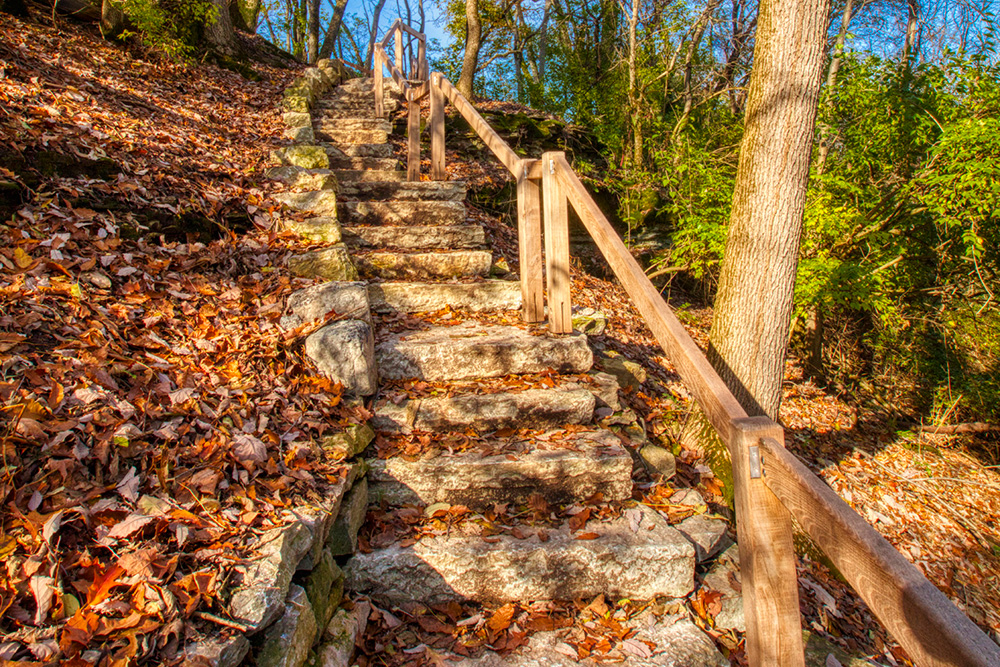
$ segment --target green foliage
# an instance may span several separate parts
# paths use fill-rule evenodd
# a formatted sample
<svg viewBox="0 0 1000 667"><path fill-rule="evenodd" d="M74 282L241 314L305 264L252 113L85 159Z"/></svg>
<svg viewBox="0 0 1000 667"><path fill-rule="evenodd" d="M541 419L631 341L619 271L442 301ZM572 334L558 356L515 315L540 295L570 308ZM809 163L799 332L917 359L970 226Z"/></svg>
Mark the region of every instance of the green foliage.
<svg viewBox="0 0 1000 667"><path fill-rule="evenodd" d="M201 26L215 20L218 10L207 0L113 0L128 18L131 28L123 33L123 37L134 35L148 48L161 52L172 60L185 60L194 55Z"/></svg>

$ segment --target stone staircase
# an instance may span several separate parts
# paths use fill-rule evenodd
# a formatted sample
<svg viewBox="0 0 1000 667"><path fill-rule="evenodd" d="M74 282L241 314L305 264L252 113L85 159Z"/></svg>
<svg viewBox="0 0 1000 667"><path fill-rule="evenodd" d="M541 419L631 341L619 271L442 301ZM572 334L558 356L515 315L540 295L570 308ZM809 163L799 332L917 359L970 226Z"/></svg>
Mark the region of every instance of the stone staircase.
<svg viewBox="0 0 1000 667"><path fill-rule="evenodd" d="M373 117L372 81L356 78L340 86L312 109L312 131L327 157L328 167L274 175L300 191L279 196L287 208L310 216L289 226L296 232L326 246L289 258L289 269L298 276L330 281L298 291L289 301L283 324L288 329L336 314L336 318L307 337L305 350L318 367L356 395L371 396L372 425L383 439L424 434L435 438L466 437L476 444L453 454L442 448L416 456L370 457L366 487L369 506L387 513L404 506L461 505L478 517L503 505L545 507L545 511L511 531L509 525L488 536L481 522L467 521L445 534L424 537L414 544L379 544L353 555L344 565L347 589L384 606L472 601L490 605L543 600L684 598L694 590L697 539L670 525L657 511L632 501L633 457L617 435L595 419L595 410L620 411L616 378L593 370L594 356L585 334L551 335L542 327L492 323L490 314L518 310L521 299L517 281L493 279L493 259L483 227L466 220L463 182L406 182L392 151L389 121ZM657 648L619 656L629 665L726 665L711 640L682 613L627 620ZM552 648L561 641L552 633L541 632L517 654L502 659L491 653L454 664L574 665L577 661ZM451 308L447 322L400 330L391 324L409 313L429 313ZM448 387L432 396L411 390L420 381ZM573 523L572 516L598 505L590 521ZM384 107L391 112L399 105L388 88ZM543 386L523 379L545 376Z"/></svg>

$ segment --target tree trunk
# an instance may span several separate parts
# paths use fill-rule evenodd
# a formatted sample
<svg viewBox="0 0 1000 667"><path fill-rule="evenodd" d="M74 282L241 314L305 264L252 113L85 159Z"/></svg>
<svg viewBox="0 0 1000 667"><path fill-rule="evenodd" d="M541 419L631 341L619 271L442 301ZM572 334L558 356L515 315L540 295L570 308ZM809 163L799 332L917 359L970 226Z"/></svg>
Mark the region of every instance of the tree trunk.
<svg viewBox="0 0 1000 667"><path fill-rule="evenodd" d="M307 21L306 48L306 58L308 63L313 64L317 61L319 54L319 26L320 0L309 0L306 4L307 9L306 14Z"/></svg>
<svg viewBox="0 0 1000 667"><path fill-rule="evenodd" d="M101 16L99 25L102 35L106 39L110 39L117 38L125 29L125 16L120 4L109 0L104 0L101 4Z"/></svg>
<svg viewBox="0 0 1000 667"><path fill-rule="evenodd" d="M548 33L548 26L553 0L546 0L543 12L543 16L539 30L539 49L538 54L537 69L539 84L544 91L547 53L549 36Z"/></svg>
<svg viewBox="0 0 1000 667"><path fill-rule="evenodd" d="M908 18L904 46L903 55L904 67L911 68L911 60L915 54L919 33L919 9L918 0L907 0Z"/></svg>
<svg viewBox="0 0 1000 667"><path fill-rule="evenodd" d="M474 80L478 64L478 60L481 43L481 25L478 8L478 0L466 0L466 39L462 69L457 84L457 88L462 95L471 100L473 96Z"/></svg>
<svg viewBox="0 0 1000 667"><path fill-rule="evenodd" d="M216 10L214 19L206 22L204 33L206 41L217 54L227 57L239 57L241 49L236 39L230 13L229 0L211 0Z"/></svg>
<svg viewBox="0 0 1000 667"><path fill-rule="evenodd" d="M336 0L331 18L324 36L322 46L319 51L318 58L323 59L330 58L339 35L345 10L348 0Z"/></svg>
<svg viewBox="0 0 1000 667"><path fill-rule="evenodd" d="M643 154L642 145L641 111L637 87L637 30L640 0L632 0L632 6L629 18L629 44L628 67L628 98L632 129L632 135L633 143L631 160L633 167L637 169L641 168ZM628 154L627 147L624 153Z"/></svg>
<svg viewBox="0 0 1000 667"><path fill-rule="evenodd" d="M369 37L369 44L366 59L366 68L371 70L373 66L374 50L378 34L379 21L381 12L387 0L379 0L374 9L371 28Z"/></svg>
<svg viewBox="0 0 1000 667"><path fill-rule="evenodd" d="M748 92L744 134L735 185L729 232L710 336L709 359L749 414L777 419L791 314L800 238L827 27L829 0L765 0L761 2L754 61Z"/></svg>
<svg viewBox="0 0 1000 667"><path fill-rule="evenodd" d="M256 33L259 23L259 18L261 7L261 0L234 0L230 7L230 14L233 25L236 29L253 34Z"/></svg>

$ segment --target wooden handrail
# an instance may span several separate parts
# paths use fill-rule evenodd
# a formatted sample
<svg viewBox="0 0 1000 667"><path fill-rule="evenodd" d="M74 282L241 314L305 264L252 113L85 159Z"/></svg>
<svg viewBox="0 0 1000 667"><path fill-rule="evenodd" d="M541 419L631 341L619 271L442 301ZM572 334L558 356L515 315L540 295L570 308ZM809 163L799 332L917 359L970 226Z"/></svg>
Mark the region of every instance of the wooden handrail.
<svg viewBox="0 0 1000 667"><path fill-rule="evenodd" d="M408 99L408 179L419 179L419 98L430 93L431 178L445 180L444 102L446 98L517 181L519 256L525 322L544 321L541 238L544 225L550 329L557 334L571 331L567 207L571 205L729 452L732 463L748 659L751 667L798 667L804 664L792 530L792 516L825 552L918 665L963 665L1000 667L1000 649L876 531L784 447L784 428L766 417L749 417L655 288L561 153L544 153L541 159L521 158L444 76L426 71L425 51L421 51L415 70L424 83L412 87L399 67L393 66L384 48L392 37L397 37L397 66L401 56L400 35L423 36L397 20L376 52L376 112L381 115L381 63L386 65Z"/></svg>

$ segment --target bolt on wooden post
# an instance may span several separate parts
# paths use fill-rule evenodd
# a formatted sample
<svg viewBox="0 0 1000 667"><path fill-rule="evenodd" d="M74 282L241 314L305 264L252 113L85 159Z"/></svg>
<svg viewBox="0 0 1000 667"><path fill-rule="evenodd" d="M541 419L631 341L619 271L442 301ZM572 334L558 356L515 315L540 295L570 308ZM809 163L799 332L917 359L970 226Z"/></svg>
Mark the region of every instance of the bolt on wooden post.
<svg viewBox="0 0 1000 667"><path fill-rule="evenodd" d="M558 166L557 158L565 157L562 152L545 152L542 157L542 195L544 214L545 258L549 328L552 333L570 333L572 329L570 291L568 212L566 193L556 174Z"/></svg>

